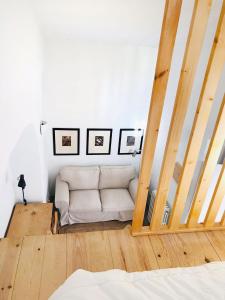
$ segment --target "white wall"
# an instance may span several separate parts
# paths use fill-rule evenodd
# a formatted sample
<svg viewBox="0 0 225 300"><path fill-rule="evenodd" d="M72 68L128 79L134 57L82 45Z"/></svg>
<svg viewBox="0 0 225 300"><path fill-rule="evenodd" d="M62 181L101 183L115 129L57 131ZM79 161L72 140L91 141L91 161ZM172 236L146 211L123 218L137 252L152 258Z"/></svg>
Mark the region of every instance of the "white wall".
<svg viewBox="0 0 225 300"><path fill-rule="evenodd" d="M156 48L116 43L105 43L90 41L53 40L48 39L45 43L44 96L44 118L48 123L48 128L45 133L46 147L49 173L52 185L51 189L53 193L55 177L60 167L69 164L110 164L133 163L138 167L140 156L134 158L129 155L117 155L118 148L119 128L145 128L151 89L154 73L156 57ZM81 154L78 156L53 156L52 135L52 127L77 127L81 129ZM86 155L86 128L113 128L112 146L111 155L91 156Z"/></svg>
<svg viewBox="0 0 225 300"><path fill-rule="evenodd" d="M120 43L130 43L140 45L157 46L165 2L165 0L88 0L33 0L33 6L39 22L43 30L43 33L46 38L64 38L73 40L82 39L85 41L91 40L109 43L113 42Z"/></svg>
<svg viewBox="0 0 225 300"><path fill-rule="evenodd" d="M0 52L0 134L1 138L0 157L1 161L0 176L0 238L4 235L14 204L21 196L18 188L16 179L19 174L24 173L27 181L27 188L26 190L27 200L32 201L38 200L43 202L46 198L47 186L45 165L43 157L42 139L39 133L39 124L41 116L42 84L42 58L41 41L37 25L29 8L29 1L5 0L0 0L0 39L1 43Z"/></svg>

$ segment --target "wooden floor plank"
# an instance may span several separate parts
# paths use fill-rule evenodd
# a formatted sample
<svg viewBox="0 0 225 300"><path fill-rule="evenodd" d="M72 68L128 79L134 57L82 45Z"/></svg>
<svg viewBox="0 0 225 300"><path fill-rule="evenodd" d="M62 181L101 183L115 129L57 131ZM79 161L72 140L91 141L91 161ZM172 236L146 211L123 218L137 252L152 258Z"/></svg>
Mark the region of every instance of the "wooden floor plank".
<svg viewBox="0 0 225 300"><path fill-rule="evenodd" d="M114 268L124 269L128 271L128 272L141 271L149 270L158 268L158 264L153 251L151 243L148 237L142 238L133 238L130 233L130 228L125 228L124 230L116 231L109 231L108 234L110 242Z"/></svg>
<svg viewBox="0 0 225 300"><path fill-rule="evenodd" d="M221 260L225 260L225 231L214 231L212 232L207 232L206 234L210 242Z"/></svg>
<svg viewBox="0 0 225 300"><path fill-rule="evenodd" d="M126 270L129 272L134 272L134 270L138 271L142 271L145 270L145 266L144 265L140 260L135 243L135 242L130 235L130 233L128 229L127 228L122 231L117 232L121 249L123 254L126 267ZM113 251L112 254L113 256Z"/></svg>
<svg viewBox="0 0 225 300"><path fill-rule="evenodd" d="M74 234L67 234L67 277L72 274L75 270L82 268L83 269L88 270L88 264L86 246L84 236L82 233L78 233Z"/></svg>
<svg viewBox="0 0 225 300"><path fill-rule="evenodd" d="M177 257L178 257L180 266L185 267L189 267L207 263L210 262L219 260L219 258L215 251L209 242L204 232L199 232L197 233L185 233L173 234L171 237L171 243L173 244Z"/></svg>
<svg viewBox="0 0 225 300"><path fill-rule="evenodd" d="M111 230L108 234L107 232L110 245L112 258L113 264L113 268L117 269L126 270L127 270L125 255L124 250L121 244L120 239L120 235L117 230Z"/></svg>
<svg viewBox="0 0 225 300"><path fill-rule="evenodd" d="M200 243L200 247L205 257L205 262L207 262L220 261L220 257L218 255L215 251L215 250L209 242L209 241L205 232L196 232L197 237ZM198 264L199 266L199 263Z"/></svg>
<svg viewBox="0 0 225 300"><path fill-rule="evenodd" d="M111 254L110 245L106 231L100 231L96 232L88 232L83 234L84 239L85 243L85 247L87 255L87 269L90 271L96 272L111 269L113 268L113 263Z"/></svg>
<svg viewBox="0 0 225 300"><path fill-rule="evenodd" d="M120 247L121 247L125 262L127 272L142 271L148 269L146 265L146 260L144 261L140 258L144 256L141 254L140 249L141 248L137 247L137 241L131 236L129 227L124 229L125 230L119 231L117 233L119 237ZM113 256L113 252L112 250L112 254Z"/></svg>
<svg viewBox="0 0 225 300"><path fill-rule="evenodd" d="M225 260L225 231L170 234L132 237L130 232L130 228L125 228L121 230L116 230L56 235L52 235L29 237L23 239L2 239L0 242L0 300L11 299L37 299L46 300L71 273L80 268L96 272L116 268L127 270L129 272L143 271L160 268L165 268L182 267L200 265L208 262L220 260Z"/></svg>
<svg viewBox="0 0 225 300"><path fill-rule="evenodd" d="M187 267L190 266L189 261L189 254L188 249L189 249L177 235L178 234L171 234L171 237L170 242L172 246L173 244L173 248L176 254L179 261L179 266L183 267Z"/></svg>
<svg viewBox="0 0 225 300"><path fill-rule="evenodd" d="M66 239L66 235L47 235L46 238L44 257L43 264L42 276L40 290L40 295L39 299L47 300L49 296L65 281L67 273L66 269L67 267L67 262Z"/></svg>
<svg viewBox="0 0 225 300"><path fill-rule="evenodd" d="M24 300L28 300L33 299L31 300L39 299L39 295L41 280L43 260L45 247L45 236L28 236L30 237L25 237L22 244L20 257L17 270L13 292L13 299Z"/></svg>
<svg viewBox="0 0 225 300"><path fill-rule="evenodd" d="M179 262L178 258L177 258L172 245L170 242L171 235L153 235L148 237L150 240L160 269L161 268L170 268L177 267L179 266Z"/></svg>
<svg viewBox="0 0 225 300"><path fill-rule="evenodd" d="M144 266L145 266L145 270L151 270L158 269L159 267L151 242L149 238L147 237L144 238L146 239L143 239L139 237L138 237L134 239L135 245L136 243L136 248L138 251L138 256L140 261L143 262Z"/></svg>
<svg viewBox="0 0 225 300"><path fill-rule="evenodd" d="M11 239L5 238L7 239L0 239L0 299L3 300L11 299L12 297L12 293L14 286L15 279L17 267L19 259L21 249L22 239Z"/></svg>

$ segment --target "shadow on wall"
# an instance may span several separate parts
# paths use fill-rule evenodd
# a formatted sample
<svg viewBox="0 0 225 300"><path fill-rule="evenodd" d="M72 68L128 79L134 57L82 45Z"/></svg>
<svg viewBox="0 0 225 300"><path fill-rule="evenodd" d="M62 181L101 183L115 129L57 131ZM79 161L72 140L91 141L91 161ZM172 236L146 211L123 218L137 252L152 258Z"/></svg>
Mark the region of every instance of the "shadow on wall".
<svg viewBox="0 0 225 300"><path fill-rule="evenodd" d="M42 156L40 142L38 139L37 133L33 125L29 124L24 130L20 138L11 154L10 159L10 167L13 178L13 184L16 189L16 201L21 200L21 189L17 187L17 178L20 174L24 174L27 185L25 190L27 201L42 201L46 200L46 187L45 176L43 167L42 162Z"/></svg>
<svg viewBox="0 0 225 300"><path fill-rule="evenodd" d="M12 211L13 207L16 202L21 201L22 196L21 189L17 187L18 182L17 178L20 174L24 174L27 184L25 192L26 199L29 201L45 201L47 196L47 175L43 161L43 155L41 145L41 141L39 138L38 133L34 126L30 124L23 131L19 139L9 157L9 159L6 170L1 170L0 185L0 237L4 236Z"/></svg>

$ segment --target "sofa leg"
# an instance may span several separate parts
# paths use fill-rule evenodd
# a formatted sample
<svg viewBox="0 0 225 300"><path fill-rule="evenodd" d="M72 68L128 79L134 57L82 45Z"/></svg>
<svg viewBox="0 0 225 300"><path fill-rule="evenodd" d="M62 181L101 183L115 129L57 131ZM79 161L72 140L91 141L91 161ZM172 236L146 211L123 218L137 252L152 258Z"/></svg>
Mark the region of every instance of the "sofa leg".
<svg viewBox="0 0 225 300"><path fill-rule="evenodd" d="M55 210L53 214L53 226L52 230L53 234L58 234L59 228L59 215L57 210Z"/></svg>

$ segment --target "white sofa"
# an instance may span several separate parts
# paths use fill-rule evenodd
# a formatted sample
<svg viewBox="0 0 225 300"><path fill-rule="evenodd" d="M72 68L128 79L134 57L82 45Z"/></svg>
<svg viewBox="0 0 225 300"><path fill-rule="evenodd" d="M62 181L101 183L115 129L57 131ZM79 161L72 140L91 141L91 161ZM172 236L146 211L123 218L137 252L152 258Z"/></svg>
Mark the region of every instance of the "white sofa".
<svg viewBox="0 0 225 300"><path fill-rule="evenodd" d="M68 166L61 169L56 179L55 202L55 206L60 210L60 220L61 226L68 224L97 222L102 221L116 220L123 221L131 220L134 207L134 201L137 188L138 180L136 176L134 167L129 165L124 166Z"/></svg>

